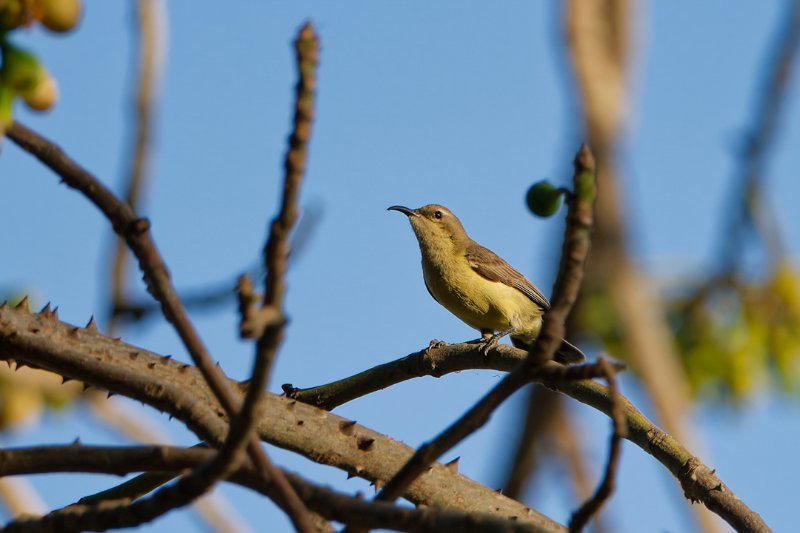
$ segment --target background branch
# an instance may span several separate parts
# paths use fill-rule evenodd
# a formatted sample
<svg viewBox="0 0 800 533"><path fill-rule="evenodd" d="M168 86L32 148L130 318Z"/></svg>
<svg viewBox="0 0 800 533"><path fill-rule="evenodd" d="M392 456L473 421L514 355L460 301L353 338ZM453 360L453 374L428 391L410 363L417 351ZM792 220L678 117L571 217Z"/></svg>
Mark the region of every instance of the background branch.
<svg viewBox="0 0 800 533"><path fill-rule="evenodd" d="M134 102L133 140L130 150L130 166L126 175L124 199L134 211L139 210L139 202L150 172L151 152L154 111L164 67L166 52L167 11L162 0L137 0L136 6L134 30L138 43L138 66ZM109 334L113 334L116 328L118 318L117 309L127 306L126 292L128 255L125 241L117 236L111 256L108 325Z"/></svg>
<svg viewBox="0 0 800 533"><path fill-rule="evenodd" d="M659 297L631 259L626 240L624 202L619 187L618 149L621 129L628 114L627 106L630 101L627 74L631 50L628 45L636 3L626 0L606 0L598 2L571 0L564 5L566 46L577 88L585 133L597 159L598 169L598 186L602 193L598 198L594 248L588 267L584 295L601 295L608 300L623 333L622 341L624 353L619 355L631 363L632 369L641 380L656 409L658 418L668 431L689 446L694 446L695 438L687 415L690 411L689 386ZM705 532L717 531L718 527L707 513L696 507L696 519Z"/></svg>
<svg viewBox="0 0 800 533"><path fill-rule="evenodd" d="M765 208L762 192L764 171L770 151L776 138L792 75L800 42L800 0L788 0L786 4L786 15L780 19L781 28L777 31L773 48L767 55L763 78L759 82L762 87L749 130L746 134L740 164L736 164L737 176L733 179L738 183L731 189L734 193L728 224L724 225L722 237L719 241L723 276L734 274L742 255L742 244L749 228L757 231L773 263L777 263L784 256L783 247L772 210Z"/></svg>

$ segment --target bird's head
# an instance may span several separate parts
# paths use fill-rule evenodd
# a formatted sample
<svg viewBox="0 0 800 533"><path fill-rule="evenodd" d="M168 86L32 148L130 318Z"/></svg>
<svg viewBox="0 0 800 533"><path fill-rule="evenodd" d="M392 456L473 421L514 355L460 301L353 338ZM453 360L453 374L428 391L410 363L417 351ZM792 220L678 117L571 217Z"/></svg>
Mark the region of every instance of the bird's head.
<svg viewBox="0 0 800 533"><path fill-rule="evenodd" d="M392 206L387 209L398 211L406 215L422 248L437 249L455 246L466 243L469 239L459 219L449 210L443 206L435 204L430 204L416 209L412 209L402 206Z"/></svg>

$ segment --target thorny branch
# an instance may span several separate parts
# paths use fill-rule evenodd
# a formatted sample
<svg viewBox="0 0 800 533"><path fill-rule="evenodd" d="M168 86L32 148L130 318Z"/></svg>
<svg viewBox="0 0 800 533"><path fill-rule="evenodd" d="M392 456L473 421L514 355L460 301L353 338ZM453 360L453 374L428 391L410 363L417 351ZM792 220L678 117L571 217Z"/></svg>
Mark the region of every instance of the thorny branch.
<svg viewBox="0 0 800 533"><path fill-rule="evenodd" d="M201 439L216 447L224 441L228 428L225 413L197 370L193 367L101 335L94 327L80 328L59 322L51 313L32 314L25 308L15 309L0 305L0 359L14 360L18 366L34 366L141 401L171 415L181 421ZM321 464L332 466L377 484L389 479L414 452L410 447L353 422L298 402L270 394L264 394L257 427L258 435L266 442L300 454ZM415 504L468 511L488 511L495 515L558 530L558 524L521 504L457 474L453 469L437 464L416 481L404 495ZM234 382L229 383L239 398L243 395Z"/></svg>
<svg viewBox="0 0 800 533"><path fill-rule="evenodd" d="M62 177L68 185L81 191L99 207L110 220L115 231L124 238L138 259L149 291L161 304L165 316L175 327L196 364L228 413L236 413L238 406L224 379L224 375L215 365L193 326L189 320L184 308L171 283L166 266L149 234L149 222L145 219L137 218L130 206L120 201L94 177L66 156L60 148L16 122L6 131L9 137L24 149L30 152ZM284 496L278 503L282 505L301 531L310 531L314 529L306 512L289 485L283 480L280 472L274 468L255 439L249 436L247 444L249 453L262 473L283 489L278 492ZM301 81L308 73L308 61L301 48L307 45L306 40L314 36L308 24L302 29L298 43L298 63L301 68ZM213 483L214 472L223 472L234 455L221 457L225 460L214 463L203 475ZM166 495L176 495L178 491L168 492L161 492L162 509L169 499ZM249 408L254 408L257 402L255 391ZM265 379L270 364L264 364ZM246 429L243 438L250 434ZM269 341L276 347L278 342Z"/></svg>
<svg viewBox="0 0 800 533"><path fill-rule="evenodd" d="M147 219L137 217L131 208L119 199L95 177L66 155L61 148L18 122L14 122L5 133L11 140L36 157L57 174L69 186L83 193L106 215L116 233L125 240L138 259L148 290L160 302L164 315L174 326L195 363L228 413L238 412L238 406L221 370L215 364L191 322L171 282L167 268L151 236ZM254 440L250 447L250 454L261 457L253 460L262 464L266 458Z"/></svg>
<svg viewBox="0 0 800 533"><path fill-rule="evenodd" d="M513 522L501 517L486 513L427 508L411 509L380 502L371 502L319 486L297 475L284 472L287 478L309 508L330 520L356 524L362 527L412 531L517 532L562 532L564 528L547 528L524 522ZM163 446L110 447L66 445L0 450L0 475L19 475L58 472L90 472L122 475L138 471L178 472L195 467L213 458L215 451L205 448L186 448ZM229 476L227 480L267 495L274 489L259 478L250 465L243 464ZM80 508L73 506L74 512Z"/></svg>
<svg viewBox="0 0 800 533"><path fill-rule="evenodd" d="M0 358L22 365L34 366L139 400L179 419L202 440L219 445L227 432L224 414L199 374L193 367L101 335L93 328L82 329L58 321L53 315L32 314L25 310L0 306ZM266 394L257 432L266 442L301 454L317 462L342 469L371 481L387 480L404 464L413 452L408 447L350 421L331 415L307 405ZM620 401L628 427L628 439L664 465L681 483L688 497L700 501L740 531L770 531L760 516L748 508L719 478L715 472L684 448L680 442L656 426L622 396ZM491 507L504 516L516 516L519 521L535 519L552 524L516 502L455 474L445 467L438 464L414 483L404 496L417 504L475 510ZM439 376L459 370L491 367L502 372L518 366L527 355L524 351L501 345L490 351L488 361L473 343L435 347L436 357L420 357L413 365L418 371L410 373L401 369L408 357L395 361L397 382L422 375ZM611 408L607 389L588 378L578 380L567 378L542 383L610 415ZM566 367L550 361L545 367L569 374L585 368L581 366ZM350 392L345 395L351 398L359 396ZM459 363L448 367L450 359Z"/></svg>
<svg viewBox="0 0 800 533"><path fill-rule="evenodd" d="M263 311L267 311L275 318L264 325L257 342L254 367L240 415L232 422L230 442L235 434L243 443L255 422L256 407L264 393L275 356L283 337L285 321L282 309L288 250L288 235L297 218L297 195L304 171L307 150L306 145L310 137L313 112L313 93L316 83L316 67L318 59L319 42L311 23L306 23L299 31L295 44L298 73L295 108L295 122L286 159L286 172L284 178L284 193L280 211L274 222L266 245L265 260L266 275ZM308 511L284 476L274 468L271 477L287 508L287 512L298 530L310 532L316 530Z"/></svg>

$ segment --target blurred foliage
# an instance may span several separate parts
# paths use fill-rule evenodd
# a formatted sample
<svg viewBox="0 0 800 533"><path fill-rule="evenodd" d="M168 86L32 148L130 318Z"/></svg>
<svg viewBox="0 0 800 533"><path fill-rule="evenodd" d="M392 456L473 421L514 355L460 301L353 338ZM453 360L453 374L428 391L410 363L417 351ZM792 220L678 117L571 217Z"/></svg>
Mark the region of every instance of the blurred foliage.
<svg viewBox="0 0 800 533"><path fill-rule="evenodd" d="M703 284L665 298L668 320L676 339L690 386L695 397L718 399L738 403L747 399L760 390L770 389L792 394L800 391L800 273L787 262L781 262L765 280L750 281L728 276L714 278ZM611 303L603 291L595 291L584 296L578 317L581 327L597 335L609 353L625 358L621 339L623 334Z"/></svg>
<svg viewBox="0 0 800 533"><path fill-rule="evenodd" d="M0 0L0 50L2 61L0 65L0 131L4 131L13 120L13 102L20 98L29 108L40 111L49 110L58 100L58 91L56 81L47 71L35 55L14 45L9 38L10 33L31 27L38 23L48 30L58 33L66 32L74 28L80 19L82 11L80 0Z"/></svg>
<svg viewBox="0 0 800 533"><path fill-rule="evenodd" d="M47 409L57 410L70 405L76 400L81 398L83 390L83 385L75 380L63 384L61 376L42 370L25 367L19 368L14 362L0 362L0 431L6 430L25 425L36 424ZM10 300L9 305L19 305L20 298Z"/></svg>

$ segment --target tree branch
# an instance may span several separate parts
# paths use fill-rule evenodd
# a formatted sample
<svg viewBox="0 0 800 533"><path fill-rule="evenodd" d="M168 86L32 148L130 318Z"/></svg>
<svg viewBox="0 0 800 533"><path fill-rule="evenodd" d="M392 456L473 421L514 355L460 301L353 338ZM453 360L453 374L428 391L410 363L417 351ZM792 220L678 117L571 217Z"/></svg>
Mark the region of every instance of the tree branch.
<svg viewBox="0 0 800 533"><path fill-rule="evenodd" d="M226 415L198 371L194 367L99 334L96 329L76 327L60 322L50 315L33 314L25 310L0 306L0 359L13 360L19 365L34 366L133 398L169 414L181 421L201 439L216 447L222 443L228 430ZM379 484L390 478L414 452L408 446L353 422L296 401L267 394L263 396L257 428L258 435L266 442L300 454L321 464L332 466ZM404 496L415 504L466 511L488 511L497 516L514 517L518 521L538 524L544 528L559 528L558 524L521 504L462 476L442 465L437 464L411 485ZM235 387L235 394L241 396L242 392Z"/></svg>
<svg viewBox="0 0 800 533"><path fill-rule="evenodd" d="M368 528L388 528L401 531L530 532L563 532L564 528L544 528L530 523L513 521L487 513L469 512L424 508L417 509L403 508L380 502L370 502L319 486L297 475L284 472L294 488L310 508L329 519ZM207 448L186 448L163 446L108 447L68 445L0 450L0 476L63 472L86 472L122 475L139 471L153 471L175 473L194 468L212 459L217 453ZM274 488L264 483L250 465L241 465L227 480L270 496ZM75 513L80 508L73 505L72 509Z"/></svg>
<svg viewBox="0 0 800 533"><path fill-rule="evenodd" d="M569 525L570 532L578 532L582 530L594 514L598 513L604 504L610 497L615 487L615 478L621 450L621 441L627 433L626 419L622 411L621 403L615 375L616 371L608 361L600 358L597 363L603 371L608 385L612 423L612 434L610 440L609 453L603 478L594 495L590 498L572 515Z"/></svg>
<svg viewBox="0 0 800 533"><path fill-rule="evenodd" d="M126 241L137 258L149 291L160 303L165 317L175 328L193 360L228 414L236 413L239 407L224 375L214 362L191 322L171 282L167 268L151 236L147 219L137 217L131 208L119 199L95 177L67 156L60 147L15 121L5 132L12 141L36 157L62 178L67 185L81 192L97 206L108 218L115 232ZM268 460L255 439L251 439L247 448L254 461L265 470L269 469Z"/></svg>
<svg viewBox="0 0 800 533"><path fill-rule="evenodd" d="M138 259L149 291L161 303L164 316L172 323L198 368L228 414L236 413L240 408L222 372L215 364L191 322L171 282L167 268L149 232L149 223L146 219L138 218L129 206L115 197L101 182L71 159L57 146L16 121L6 130L6 135L22 148L31 153L60 176L67 185L80 191L90 199L109 219L116 233L125 240ZM248 438L248 451L254 462L262 472L281 475L271 464L255 437Z"/></svg>
<svg viewBox="0 0 800 533"><path fill-rule="evenodd" d="M290 397L327 409L406 380L424 376L441 377L447 374L472 369L491 369L501 371L511 371L525 359L527 352L505 345L494 347L485 357L473 344L463 343L448 345L436 345L339 381L313 388L299 389L285 384L284 389ZM661 462L681 483L688 498L702 503L741 531L770 531L763 520L722 483L715 472L690 453L679 441L659 428L622 395L619 402L628 428L627 439ZM542 377L537 381L552 389L563 393L608 415L612 415L607 388L589 379L577 381L570 379L546 379ZM583 366L565 367L552 361L546 365L555 371L574 372Z"/></svg>

